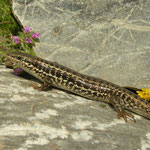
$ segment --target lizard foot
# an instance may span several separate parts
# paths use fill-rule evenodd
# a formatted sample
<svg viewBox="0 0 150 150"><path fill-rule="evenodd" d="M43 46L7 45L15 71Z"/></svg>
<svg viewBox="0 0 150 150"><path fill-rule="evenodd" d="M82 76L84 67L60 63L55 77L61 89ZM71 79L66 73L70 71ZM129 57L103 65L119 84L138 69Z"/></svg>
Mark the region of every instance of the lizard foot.
<svg viewBox="0 0 150 150"><path fill-rule="evenodd" d="M136 122L136 121L133 115L132 114L125 111L122 111L118 113L117 117L120 119L122 117L125 121L126 123L128 118L129 119L135 122Z"/></svg>
<svg viewBox="0 0 150 150"><path fill-rule="evenodd" d="M44 84L32 83L29 85L31 86L35 89L40 90L38 91L43 91L47 90L50 85L46 84L42 83Z"/></svg>
<svg viewBox="0 0 150 150"><path fill-rule="evenodd" d="M35 83L30 83L30 87L31 85L34 89L41 90L42 90L42 85Z"/></svg>

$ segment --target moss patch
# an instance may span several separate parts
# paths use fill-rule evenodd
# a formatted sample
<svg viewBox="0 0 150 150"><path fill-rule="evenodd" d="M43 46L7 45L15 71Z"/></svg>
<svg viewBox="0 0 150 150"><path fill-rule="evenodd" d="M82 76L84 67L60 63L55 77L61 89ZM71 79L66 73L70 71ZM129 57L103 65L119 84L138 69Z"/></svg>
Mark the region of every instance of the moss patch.
<svg viewBox="0 0 150 150"><path fill-rule="evenodd" d="M0 15L1 13L0 18L0 36L3 37L7 37L11 35L9 34L13 34L16 35L20 29L19 25L17 24L12 14L12 4L11 0L0 0Z"/></svg>

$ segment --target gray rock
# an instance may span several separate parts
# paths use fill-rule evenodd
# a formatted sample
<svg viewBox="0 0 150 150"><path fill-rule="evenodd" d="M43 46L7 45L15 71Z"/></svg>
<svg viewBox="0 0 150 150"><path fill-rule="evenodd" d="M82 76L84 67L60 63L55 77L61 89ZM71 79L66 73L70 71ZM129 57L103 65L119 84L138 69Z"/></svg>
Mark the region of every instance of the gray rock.
<svg viewBox="0 0 150 150"><path fill-rule="evenodd" d="M38 55L49 60L58 62L73 69L89 75L105 79L123 86L134 86L140 88L150 88L150 70L148 66L150 63L150 24L149 9L150 4L149 1L141 0L116 0L118 1L110 0L109 1L103 0L94 0L96 1L89 0L85 1L81 0L60 0L62 1L54 0L27 0L29 1L14 0L14 12L21 21L24 26L27 25L35 31L40 33L40 42L36 44L35 51Z"/></svg>
<svg viewBox="0 0 150 150"><path fill-rule="evenodd" d="M117 119L117 113L108 105L101 102L89 100L54 88L48 91L38 91L29 86L29 85L32 80L22 78L12 75L13 71L2 66L0 68L0 112L0 149L9 150L15 149L20 150L25 150L29 149L34 150L48 150L46 149L55 150L99 150L122 150L124 149L133 150L150 148L149 121L135 114L136 124L130 121L127 123L122 119Z"/></svg>
<svg viewBox="0 0 150 150"><path fill-rule="evenodd" d="M85 74L105 79L122 86L132 86L142 88L150 88L150 70L148 66L150 63L150 24L150 19L149 15L150 9L150 2L143 0L118 0L114 1L98 0L93 1L89 0L85 1L81 0L14 0L13 10L24 26L27 25L35 31L40 33L40 42L36 44L35 51L39 56L52 61L55 61ZM53 89L45 92L40 92L34 89L29 86L29 79L14 76L11 69L0 68L0 107L1 112L0 135L0 148L10 150L14 149L23 150L31 149L36 150L46 149L57 150L121 150L126 149L130 150L139 149L143 150L150 149L150 145L149 120L143 118L135 114L137 123L130 122L126 123L122 120L116 119L116 112L108 105L101 105L104 103L89 100L57 89Z"/></svg>

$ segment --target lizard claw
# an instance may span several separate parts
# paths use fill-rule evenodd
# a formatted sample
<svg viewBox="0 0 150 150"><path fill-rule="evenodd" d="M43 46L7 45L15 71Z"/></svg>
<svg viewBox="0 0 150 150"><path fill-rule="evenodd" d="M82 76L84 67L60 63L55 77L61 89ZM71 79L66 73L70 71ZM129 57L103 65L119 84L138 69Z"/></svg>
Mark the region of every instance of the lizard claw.
<svg viewBox="0 0 150 150"><path fill-rule="evenodd" d="M39 90L40 91L45 91L49 88L47 87L50 87L50 85L45 83L41 84L35 83L31 83L30 86L31 86L35 89Z"/></svg>
<svg viewBox="0 0 150 150"><path fill-rule="evenodd" d="M34 83L30 83L30 87L31 86L35 89L40 90L38 91L42 90L42 86L40 84Z"/></svg>
<svg viewBox="0 0 150 150"><path fill-rule="evenodd" d="M126 123L127 121L127 119L129 119L133 121L133 122L137 122L136 121L133 115L132 114L125 111L122 111L118 113L117 117L120 119L122 117L125 121Z"/></svg>

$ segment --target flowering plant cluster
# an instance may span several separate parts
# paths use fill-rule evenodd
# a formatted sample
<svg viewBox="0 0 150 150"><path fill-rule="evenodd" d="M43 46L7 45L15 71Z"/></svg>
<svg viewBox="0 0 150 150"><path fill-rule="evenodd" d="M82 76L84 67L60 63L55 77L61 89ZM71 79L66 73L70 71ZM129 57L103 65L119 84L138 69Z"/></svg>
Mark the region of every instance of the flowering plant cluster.
<svg viewBox="0 0 150 150"><path fill-rule="evenodd" d="M0 60L0 64L4 62L5 62L6 67L7 66L11 66L12 65L8 63L10 62L7 62L7 56L6 58L7 53L15 52L16 51L20 51L31 54L31 55L35 55L35 54L32 48L35 44L35 43L38 39L39 38L39 34L35 32L34 32L27 26L25 26L23 32L19 32L18 36L14 35L9 34L11 35L6 37L4 37L0 36L0 56L1 56ZM18 66L13 66L14 70L14 74L17 75L18 75L22 74L23 70L22 69L17 67Z"/></svg>
<svg viewBox="0 0 150 150"><path fill-rule="evenodd" d="M27 53L31 53L29 54L33 55L35 54L32 48L35 44L36 41L38 41L39 35L37 32L33 32L28 26L25 26L23 32L19 32L18 36L15 35L11 35L7 37L4 37L0 36L0 56L2 56L0 59L0 63L4 62L6 61L6 57L3 57L4 56L8 53L18 51L22 51Z"/></svg>
<svg viewBox="0 0 150 150"><path fill-rule="evenodd" d="M148 89L141 89L141 91L137 91L139 97L145 99L145 101L150 101L150 90Z"/></svg>
<svg viewBox="0 0 150 150"><path fill-rule="evenodd" d="M24 33L26 33L22 35L22 34L20 34L21 37L21 35L25 38L21 41L21 39L17 36L12 36L13 40L14 38L14 43L17 44L18 44L22 42L28 43L32 43L33 44L34 43L34 39L37 39L39 36L39 34L35 32L31 32L31 28L30 28L27 26L24 27Z"/></svg>

